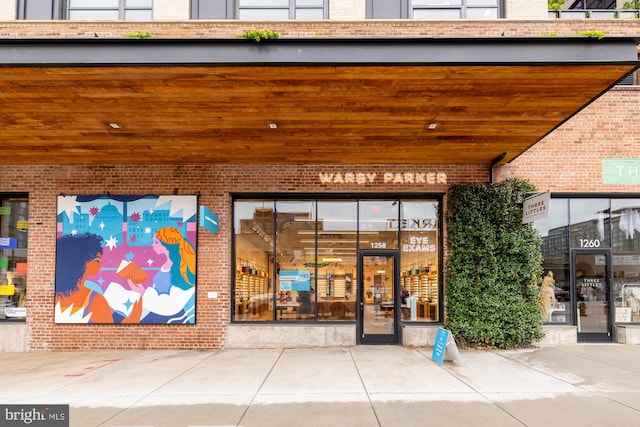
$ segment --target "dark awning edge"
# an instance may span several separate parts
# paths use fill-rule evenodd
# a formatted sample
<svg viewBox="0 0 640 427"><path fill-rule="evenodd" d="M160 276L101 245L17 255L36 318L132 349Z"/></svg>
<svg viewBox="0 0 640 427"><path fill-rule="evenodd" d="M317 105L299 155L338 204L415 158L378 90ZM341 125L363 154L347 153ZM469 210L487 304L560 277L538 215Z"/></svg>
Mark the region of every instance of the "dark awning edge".
<svg viewBox="0 0 640 427"><path fill-rule="evenodd" d="M637 39L621 37L604 38L576 37L487 38L385 38L363 39L279 39L258 41L239 39L41 39L6 39L0 41L0 66L9 67L42 66L139 66L170 65L174 66L221 65L274 66L293 65L353 65L357 66L378 65L586 65L596 64L638 65Z"/></svg>

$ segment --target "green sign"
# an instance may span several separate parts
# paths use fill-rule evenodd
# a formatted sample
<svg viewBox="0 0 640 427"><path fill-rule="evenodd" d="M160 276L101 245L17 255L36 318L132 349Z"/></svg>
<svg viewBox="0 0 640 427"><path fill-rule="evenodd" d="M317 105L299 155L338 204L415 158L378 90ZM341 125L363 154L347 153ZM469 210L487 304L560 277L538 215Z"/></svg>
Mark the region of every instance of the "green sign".
<svg viewBox="0 0 640 427"><path fill-rule="evenodd" d="M10 215L11 213L11 207L9 206L5 207L0 207L0 215Z"/></svg>
<svg viewBox="0 0 640 427"><path fill-rule="evenodd" d="M622 158L618 159L612 158L602 158L602 184L640 184L640 158Z"/></svg>

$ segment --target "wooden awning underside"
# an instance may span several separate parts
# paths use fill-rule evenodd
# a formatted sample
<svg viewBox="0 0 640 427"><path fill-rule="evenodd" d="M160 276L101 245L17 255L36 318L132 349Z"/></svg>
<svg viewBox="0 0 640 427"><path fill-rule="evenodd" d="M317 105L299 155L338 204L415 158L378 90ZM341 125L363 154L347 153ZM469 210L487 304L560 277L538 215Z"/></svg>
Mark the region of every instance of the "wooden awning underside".
<svg viewBox="0 0 640 427"><path fill-rule="evenodd" d="M400 40L272 40L259 44L243 40L16 40L0 42L0 144L2 148L0 164L179 164L202 163L235 164L488 164L505 152L504 163L514 159L637 67L636 43L629 39L606 40L537 38L510 40Z"/></svg>

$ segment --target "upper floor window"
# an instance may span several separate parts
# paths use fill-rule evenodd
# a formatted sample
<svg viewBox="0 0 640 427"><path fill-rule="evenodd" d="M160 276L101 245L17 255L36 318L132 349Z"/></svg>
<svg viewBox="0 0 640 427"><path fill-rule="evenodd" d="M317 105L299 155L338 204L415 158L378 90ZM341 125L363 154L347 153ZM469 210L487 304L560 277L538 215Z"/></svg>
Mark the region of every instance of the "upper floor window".
<svg viewBox="0 0 640 427"><path fill-rule="evenodd" d="M498 0L411 0L411 8L412 18L417 19L498 19Z"/></svg>
<svg viewBox="0 0 640 427"><path fill-rule="evenodd" d="M639 84L640 80L639 73L638 71L634 71L626 76L621 80L617 83L617 85L628 86L634 86Z"/></svg>
<svg viewBox="0 0 640 427"><path fill-rule="evenodd" d="M502 6L502 0L367 0L367 18L372 19L432 19L436 20L449 19L497 19L503 17Z"/></svg>
<svg viewBox="0 0 640 427"><path fill-rule="evenodd" d="M239 0L237 18L241 20L319 20L326 19L328 15L327 0Z"/></svg>
<svg viewBox="0 0 640 427"><path fill-rule="evenodd" d="M18 0L18 19L31 20L58 20L62 19L77 20L127 20L144 21L153 19L153 0L40 0L34 1Z"/></svg>
<svg viewBox="0 0 640 427"><path fill-rule="evenodd" d="M559 0L549 0L549 18L574 19L583 19L587 18L596 19L611 19L615 18L624 19L631 19L638 18L638 11L640 4L638 0L623 1L616 2L616 0L575 0L571 1Z"/></svg>
<svg viewBox="0 0 640 427"><path fill-rule="evenodd" d="M191 19L228 19L251 20L283 20L321 20L328 19L328 0L205 0L191 0Z"/></svg>
<svg viewBox="0 0 640 427"><path fill-rule="evenodd" d="M152 20L153 0L69 0L67 11L68 20Z"/></svg>

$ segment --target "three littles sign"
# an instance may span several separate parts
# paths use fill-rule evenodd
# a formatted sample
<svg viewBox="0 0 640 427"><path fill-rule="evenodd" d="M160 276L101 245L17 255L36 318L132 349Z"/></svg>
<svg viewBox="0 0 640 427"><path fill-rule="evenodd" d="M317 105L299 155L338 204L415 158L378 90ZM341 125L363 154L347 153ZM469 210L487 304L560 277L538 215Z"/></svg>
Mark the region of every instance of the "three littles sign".
<svg viewBox="0 0 640 427"><path fill-rule="evenodd" d="M547 217L549 212L550 192L546 190L546 192L539 193L524 200L523 207L523 216L522 223L525 224Z"/></svg>

